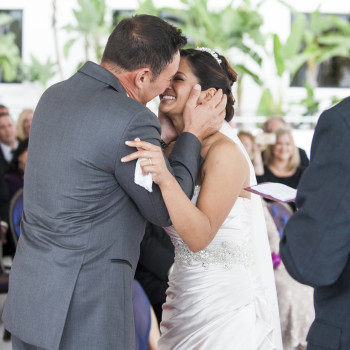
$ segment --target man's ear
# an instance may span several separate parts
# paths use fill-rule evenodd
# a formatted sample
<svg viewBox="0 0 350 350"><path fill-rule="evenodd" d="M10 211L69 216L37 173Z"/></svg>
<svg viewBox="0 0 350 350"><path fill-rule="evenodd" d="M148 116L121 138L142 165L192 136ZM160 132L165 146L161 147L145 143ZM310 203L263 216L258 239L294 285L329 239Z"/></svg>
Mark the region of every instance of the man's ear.
<svg viewBox="0 0 350 350"><path fill-rule="evenodd" d="M151 81L152 75L151 71L150 69L146 67L147 68L141 68L137 70L136 70L134 78L135 80L135 85L136 85L138 89L142 89L143 86Z"/></svg>

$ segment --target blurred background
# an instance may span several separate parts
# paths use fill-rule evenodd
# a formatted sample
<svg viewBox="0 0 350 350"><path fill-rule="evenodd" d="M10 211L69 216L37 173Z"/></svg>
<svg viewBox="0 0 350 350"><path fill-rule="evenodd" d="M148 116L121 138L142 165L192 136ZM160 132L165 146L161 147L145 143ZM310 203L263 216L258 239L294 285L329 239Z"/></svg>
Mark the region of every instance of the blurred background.
<svg viewBox="0 0 350 350"><path fill-rule="evenodd" d="M14 120L24 108L34 108L44 90L51 85L69 77L87 60L99 63L103 48L112 29L121 18L136 13L145 13L159 16L181 28L187 37L189 47L205 46L213 49L229 58L231 64L239 72L239 81L235 91L236 103L234 126L238 129L249 129L254 134L258 133L263 122L268 118L279 116L283 118L293 129L296 144L309 152L314 127L321 112L343 98L350 95L350 2L346 0L259 0L170 0L130 0L126 1L116 0L0 0L0 104L7 105ZM152 110L156 111L158 103L157 98L148 105Z"/></svg>

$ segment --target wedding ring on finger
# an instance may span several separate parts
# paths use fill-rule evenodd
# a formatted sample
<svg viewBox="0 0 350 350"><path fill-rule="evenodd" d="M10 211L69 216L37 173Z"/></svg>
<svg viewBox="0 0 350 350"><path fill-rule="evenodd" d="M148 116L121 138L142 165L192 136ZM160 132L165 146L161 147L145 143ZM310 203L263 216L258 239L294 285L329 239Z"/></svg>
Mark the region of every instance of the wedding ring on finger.
<svg viewBox="0 0 350 350"><path fill-rule="evenodd" d="M152 161L150 157L149 160L149 164L152 165Z"/></svg>

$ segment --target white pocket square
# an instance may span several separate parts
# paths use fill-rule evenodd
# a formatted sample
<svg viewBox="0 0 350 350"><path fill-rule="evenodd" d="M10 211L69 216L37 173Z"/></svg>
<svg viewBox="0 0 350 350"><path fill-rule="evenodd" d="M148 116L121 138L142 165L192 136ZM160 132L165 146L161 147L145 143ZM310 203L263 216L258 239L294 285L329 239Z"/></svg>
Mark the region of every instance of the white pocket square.
<svg viewBox="0 0 350 350"><path fill-rule="evenodd" d="M145 158L141 158L137 160L135 168L134 182L138 185L146 189L147 191L152 192L153 192L152 187L153 180L152 177L152 173L148 173L147 175L143 175L142 172L141 165L140 167L140 162L143 160L145 160Z"/></svg>

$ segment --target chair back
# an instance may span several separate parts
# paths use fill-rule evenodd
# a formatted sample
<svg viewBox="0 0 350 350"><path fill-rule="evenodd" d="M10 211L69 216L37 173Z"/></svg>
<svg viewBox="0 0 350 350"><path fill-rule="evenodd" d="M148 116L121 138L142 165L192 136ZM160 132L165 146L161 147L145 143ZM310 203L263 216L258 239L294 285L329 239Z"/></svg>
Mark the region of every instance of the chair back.
<svg viewBox="0 0 350 350"><path fill-rule="evenodd" d="M3 254L2 245L2 234L0 229L0 294L4 294L8 292L9 279L9 275L5 270L2 261Z"/></svg>
<svg viewBox="0 0 350 350"><path fill-rule="evenodd" d="M280 202L267 202L267 207L271 215L279 233L279 236L282 237L283 230L286 224L289 219L293 214L293 211L288 204Z"/></svg>
<svg viewBox="0 0 350 350"><path fill-rule="evenodd" d="M135 332L136 339L135 346L135 350L147 350L148 348L149 339L151 324L151 315L150 310L151 304L141 285L138 281L134 279L132 285L132 296L134 316Z"/></svg>
<svg viewBox="0 0 350 350"><path fill-rule="evenodd" d="M10 202L9 217L10 224L10 228L14 242L16 245L20 236L20 223L22 218L23 206L23 189L19 189L12 198Z"/></svg>

